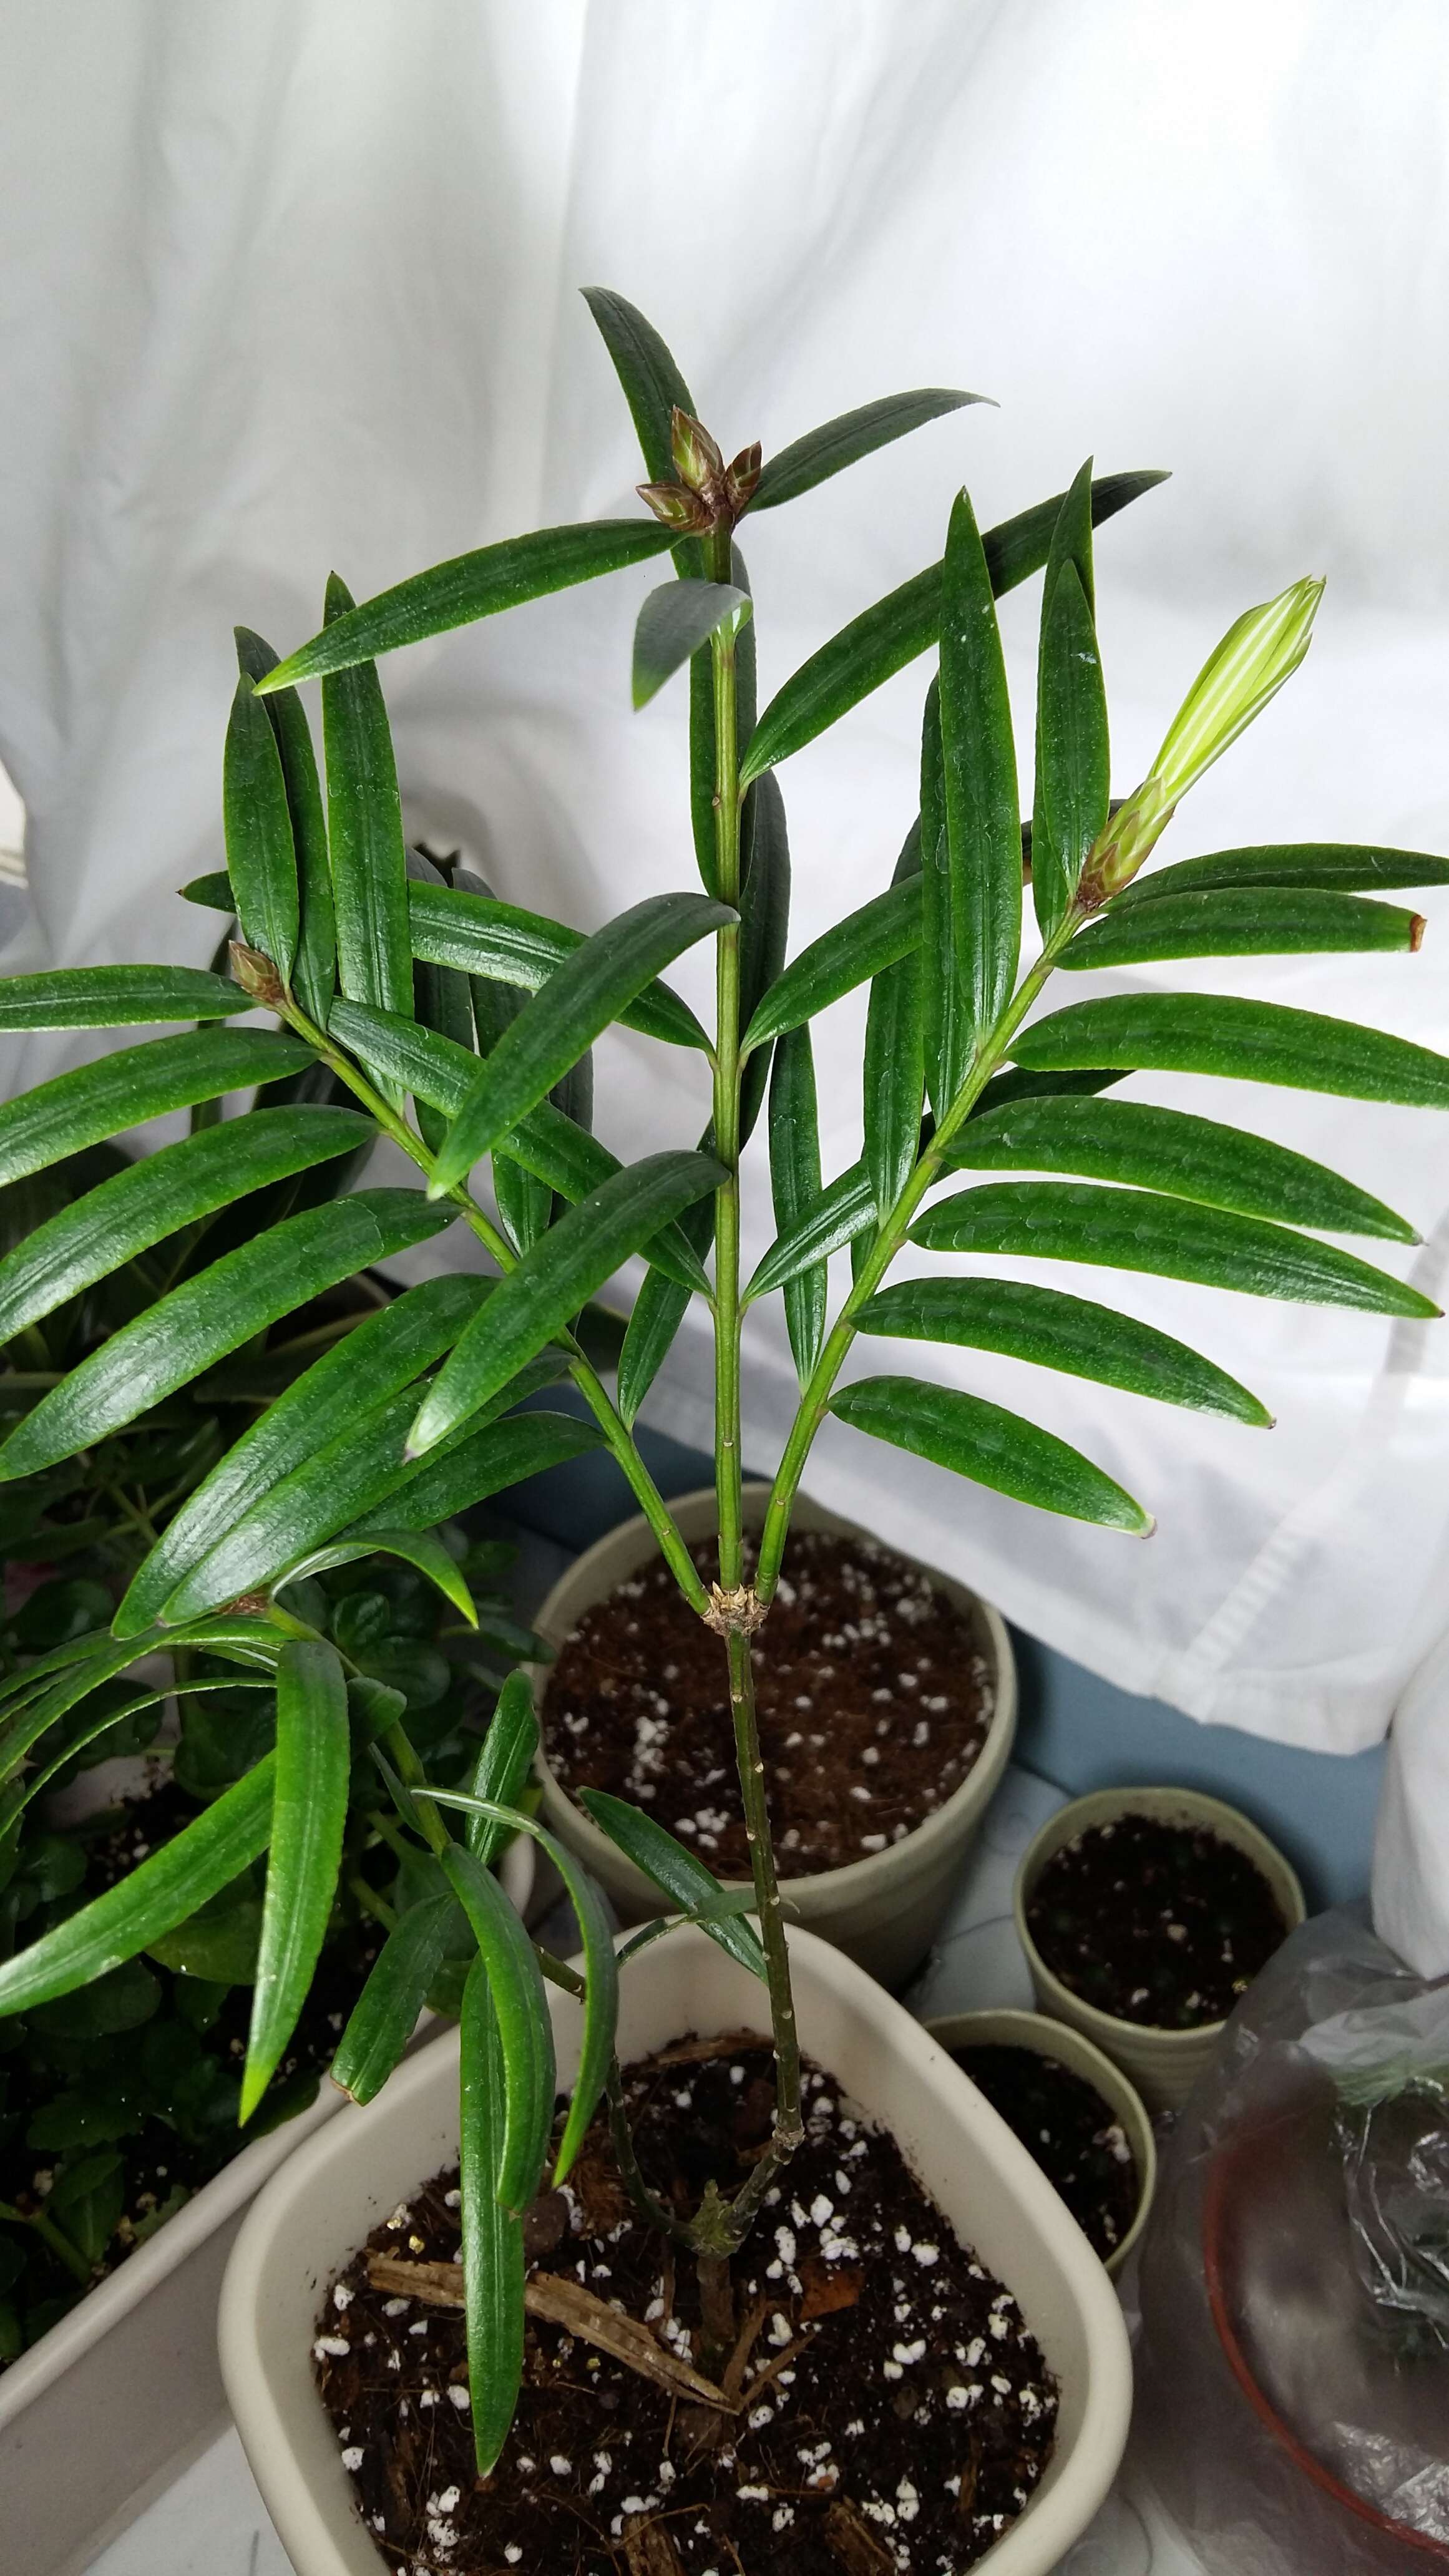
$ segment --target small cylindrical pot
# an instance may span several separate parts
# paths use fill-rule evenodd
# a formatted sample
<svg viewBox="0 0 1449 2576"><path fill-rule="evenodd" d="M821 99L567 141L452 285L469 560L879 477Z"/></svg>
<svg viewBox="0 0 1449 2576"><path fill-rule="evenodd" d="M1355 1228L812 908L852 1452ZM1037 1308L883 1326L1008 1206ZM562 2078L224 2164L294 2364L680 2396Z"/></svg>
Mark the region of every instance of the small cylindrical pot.
<svg viewBox="0 0 1449 2576"><path fill-rule="evenodd" d="M926 1566L931 1582L968 1618L987 1670L993 1710L984 1743L967 1777L946 1801L902 1841L840 1868L781 1880L790 1919L839 1947L888 1987L899 1988L921 1962L945 1910L967 1851L1010 1756L1016 1721L1016 1674L1009 1636L998 1613L957 1580ZM620 1526L582 1554L546 1598L532 1625L550 1648L559 1649L584 1615L658 1556L657 1540L642 1515ZM561 1786L541 1749L542 1818L602 1883L625 1922L639 1922L661 1911L661 1892L617 1850ZM710 1487L672 1501L670 1510L687 1544L712 1537L717 1527L716 1496ZM793 1510L794 1527L856 1539L870 1535L802 1496ZM761 1482L743 1488L743 1526L752 1533L762 1526L770 1489ZM541 1720L548 1668L535 1666L535 1694Z"/></svg>
<svg viewBox="0 0 1449 2576"><path fill-rule="evenodd" d="M1137 2023L1103 2011L1068 1989L1042 1958L1028 1928L1027 1910L1041 1872L1057 1851L1088 1829L1134 1813L1168 1825L1206 1829L1248 1856L1268 1884L1284 1920L1285 1936L1305 1918L1302 1886L1290 1864L1268 1837L1237 1809L1204 1793L1185 1788L1149 1787L1103 1789L1072 1801L1049 1818L1022 1856L1014 1888L1014 1917L1039 2007L1048 2016L1081 2032L1129 2076L1152 2111L1180 2108L1214 2053L1225 2022L1218 2020L1188 2029L1171 2029Z"/></svg>
<svg viewBox="0 0 1449 2576"><path fill-rule="evenodd" d="M1132 2225L1104 2264L1109 2275L1116 2276L1142 2232L1156 2187L1157 2163L1155 2139L1150 2116L1135 2086L1119 2067L1076 2028L1043 2014L1008 2008L969 2011L930 2019L924 2026L950 2054L973 2047L1023 2048L1058 2064L1090 2086L1108 2106L1126 2134L1138 2182L1138 2202Z"/></svg>

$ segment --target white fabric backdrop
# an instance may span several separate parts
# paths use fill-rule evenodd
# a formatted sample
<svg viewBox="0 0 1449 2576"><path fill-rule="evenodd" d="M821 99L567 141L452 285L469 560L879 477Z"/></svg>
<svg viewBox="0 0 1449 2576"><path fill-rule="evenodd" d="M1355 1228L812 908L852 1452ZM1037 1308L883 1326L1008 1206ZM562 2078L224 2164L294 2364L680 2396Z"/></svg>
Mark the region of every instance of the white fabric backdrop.
<svg viewBox="0 0 1449 2576"><path fill-rule="evenodd" d="M4 0L1 9L0 753L27 799L36 924L3 962L206 953L211 928L170 890L220 857L218 786L235 617L287 648L316 627L329 564L363 597L426 562L529 525L631 507L632 433L577 287L600 279L637 299L668 335L726 452L758 434L768 449L850 403L914 382L956 382L995 395L747 530L765 695L838 623L937 554L952 491L966 477L984 525L1062 486L1078 463L1172 465L1177 478L1102 534L1097 565L1119 792L1138 778L1183 687L1231 615L1307 570L1331 576L1307 669L1182 811L1169 855L1290 835L1449 847L1449 501L1440 452L1449 351L1449 19L1434 0L1158 7L1138 0L756 0L672 10L641 0L249 0ZM1160 1515L1149 1547L1037 1517L831 1427L810 1481L908 1546L968 1574L1031 1630L1130 1688L1259 1732L1345 1752L1375 1739L1449 1614L1449 1333L1114 1276L1102 1290L1229 1364L1279 1416L1267 1437L974 1355L960 1376L1077 1441ZM643 893L690 880L680 686L631 718L626 664L642 573L546 602L385 665L410 822L476 850L502 893L591 927ZM883 885L911 811L924 666L916 666L782 772L795 847L795 944ZM1135 1079L1136 1096L1208 1109L1329 1159L1406 1211L1427 1241L1398 1265L1431 1291L1449 1274L1449 1121L1254 1087ZM1445 1046L1449 905L1434 897L1424 956L1237 968L1224 986L1348 1014ZM601 1129L628 1156L697 1132L699 1069L625 1036L600 1061ZM846 1002L820 1029L826 1172L857 1155L859 1010ZM794 1384L777 1308L750 1321L749 1455L772 1458ZM656 1422L705 1436L704 1352L682 1337L650 1404ZM1028 777L1036 585L1004 608ZM86 1041L38 1040L6 1062L12 1087L79 1053ZM1112 982L1219 989L1216 970L1183 966ZM772 1233L763 1174L748 1201L747 1258ZM1399 1941L1433 1942L1429 1910L1412 1909Z"/></svg>

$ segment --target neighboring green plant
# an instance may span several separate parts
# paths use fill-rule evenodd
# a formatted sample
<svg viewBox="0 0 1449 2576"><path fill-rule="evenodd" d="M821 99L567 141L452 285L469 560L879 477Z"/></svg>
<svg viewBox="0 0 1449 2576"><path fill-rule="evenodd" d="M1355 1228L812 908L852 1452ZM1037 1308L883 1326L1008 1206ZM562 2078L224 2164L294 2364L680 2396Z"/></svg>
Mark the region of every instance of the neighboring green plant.
<svg viewBox="0 0 1449 2576"><path fill-rule="evenodd" d="M394 1930L344 2037L334 2072L361 2099L386 2078L435 1967L447 1886L475 1938L462 2011L463 2226L472 2402L480 2468L497 2459L516 2401L523 2346L523 2213L549 2163L555 2072L545 1975L583 1997L582 2057L554 2176L564 2176L603 2093L635 2200L718 2277L801 2136L800 2058L754 1706L750 1639L769 1614L800 1476L826 1413L1025 1502L1142 1535L1143 1506L1054 1434L975 1395L893 1373L841 1383L857 1334L984 1348L1262 1426L1263 1405L1217 1365L1106 1306L995 1278L884 1279L905 1246L1099 1263L1396 1316L1432 1316L1430 1301L1312 1231L1415 1240L1402 1218L1314 1162L1207 1119L1098 1096L1136 1069L1275 1082L1376 1101L1449 1107L1449 1059L1375 1031L1268 1003L1146 992L1030 1016L1052 973L1185 956L1415 948L1418 916L1363 893L1449 879L1444 859L1332 845L1240 849L1138 876L1178 797L1302 658L1319 586L1301 583L1233 629L1194 687L1146 781L1114 807L1093 603L1092 528L1162 478L1092 475L982 537L964 493L952 507L943 557L826 642L755 718L752 592L733 529L970 396L928 391L867 405L769 460L746 448L727 469L663 343L634 308L601 291L589 299L634 413L654 516L542 531L456 558L357 608L334 579L322 631L284 664L245 632L224 772L228 875L190 890L237 913L236 985L174 968L118 967L16 979L0 997L0 1026L68 1027L276 1012L277 1034L208 1030L126 1048L0 1111L0 1177L17 1175L150 1116L309 1066L327 1067L356 1109L250 1110L223 1132L280 1171L317 1148L319 1117L392 1140L422 1186L368 1190L255 1233L46 1391L0 1451L0 1477L41 1474L116 1433L329 1282L461 1222L497 1269L417 1287L314 1364L217 1463L141 1565L113 1622L20 1676L0 1699L0 1759L14 1765L82 1695L161 1642L257 1665L275 1679L276 1745L166 1850L0 1970L0 2011L27 2011L132 1957L270 1850L242 2116L259 2102L305 1995L337 1875L349 1763L362 1737L440 1891ZM468 1792L432 1780L399 1698L357 1679L284 1583L349 1547L396 1547L463 1602L456 1569L417 1533L534 1464L592 1441L612 1454L726 1662L754 1886L731 1894L648 1816L595 1794L589 1812L660 1887L670 1910L615 1951L595 1896L571 1857L518 1807L537 1739L527 1678L509 1676ZM590 938L406 859L377 655L673 548L676 579L646 599L635 638L636 704L687 662L697 890L648 897ZM613 2054L618 1965L681 1915L767 1984L778 2068L775 2134L742 2193L681 2218L651 2200L632 2161ZM920 803L889 886L786 963L789 863L777 768L909 661L929 652ZM16 1333L228 1182L190 1139L139 1167L123 1209L105 1185L0 1267L0 1325ZM703 1582L632 1436L636 1412L692 1297L714 1328L720 1578ZM622 1167L588 1127L587 1050L616 1021L710 1065L714 1111L703 1141ZM749 1303L780 1292L802 1387L749 1581L740 1526L740 1323ZM1024 834L994 597L1043 568L1035 801L1028 846L1040 952L1022 967ZM869 983L860 1162L822 1186L809 1023L841 994ZM532 1831L568 1881L583 1929L583 1976L537 1954L485 1868L500 1833ZM611 1397L570 1321L630 1255L648 1260ZM777 1238L748 1282L740 1274L740 1159L765 1099ZM706 939L717 969L711 1030L658 977ZM564 1372L593 1420L507 1412L528 1388ZM325 802L297 683L321 679ZM828 1256L850 1244L853 1284L830 1320ZM491 1159L494 1215L469 1180Z"/></svg>

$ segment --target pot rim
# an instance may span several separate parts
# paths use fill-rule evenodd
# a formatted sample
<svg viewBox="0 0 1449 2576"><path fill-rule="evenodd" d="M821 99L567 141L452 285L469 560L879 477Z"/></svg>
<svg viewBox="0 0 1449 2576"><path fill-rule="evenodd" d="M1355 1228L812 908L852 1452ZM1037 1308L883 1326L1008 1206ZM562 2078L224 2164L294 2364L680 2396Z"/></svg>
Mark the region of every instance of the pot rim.
<svg viewBox="0 0 1449 2576"><path fill-rule="evenodd" d="M1202 1790L1159 1783L1098 1790L1080 1795L1046 1819L1021 1857L1013 1888L1013 1917L1037 1990L1070 2007L1060 2017L1088 2023L1087 2035L1096 2034L1107 2052L1117 2034L1128 2033L1166 2055L1186 2054L1218 2036L1226 2026L1226 2016L1180 2029L1138 2022L1107 2012L1076 1994L1044 1961L1028 1929L1027 1903L1046 1861L1076 1833L1133 1811L1136 1801L1170 1799L1210 1826L1231 1828L1221 1835L1254 1862L1278 1901L1285 1898L1286 1937L1306 1918L1306 1906L1298 1874L1273 1840L1242 1811Z"/></svg>
<svg viewBox="0 0 1449 2576"><path fill-rule="evenodd" d="M1017 1720L1017 1676L1010 1636L1000 1612L968 1585L851 1523L809 1497L800 1497L819 1518L816 1525L832 1533L870 1539L963 1599L980 1623L983 1648L992 1667L993 1708L976 1760L955 1791L897 1843L831 1869L778 1877L785 1909L828 1888L834 1898L864 1899L943 1843L954 1839L963 1806L986 1806L1010 1758ZM547 1790L567 1806L596 1876L602 1857L616 1870L623 1856L561 1782L548 1758L542 1725L542 1703L552 1665L529 1665L540 1716L540 1739L534 1765ZM534 1621L538 1629L555 1595L611 1549L625 1532L653 1533L640 1513L595 1540L552 1586ZM713 1487L698 1487L669 1499L671 1512L716 1502ZM755 1478L742 1486L743 1507L768 1498L770 1485ZM748 1878L726 1878L720 1883L731 1889L750 1885Z"/></svg>

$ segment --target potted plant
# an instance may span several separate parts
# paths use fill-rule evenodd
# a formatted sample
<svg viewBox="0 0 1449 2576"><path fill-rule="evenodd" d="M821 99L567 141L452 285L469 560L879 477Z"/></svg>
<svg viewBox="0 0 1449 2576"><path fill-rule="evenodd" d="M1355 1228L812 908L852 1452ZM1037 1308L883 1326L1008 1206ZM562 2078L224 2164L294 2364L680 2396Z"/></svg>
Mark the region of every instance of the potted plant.
<svg viewBox="0 0 1449 2576"><path fill-rule="evenodd" d="M1179 954L1418 945L1419 918L1356 889L1449 878L1444 861L1333 846L1227 854L1138 878L1177 800L1303 658L1320 586L1302 583L1238 623L1193 687L1146 782L1114 808L1092 607L1091 526L1152 478L1091 479L982 539L964 494L953 507L944 558L822 648L753 723L748 683L751 600L732 529L962 398L928 393L873 404L762 463L748 448L726 469L662 343L630 306L592 299L642 433L653 516L538 532L433 569L357 609L334 582L324 630L283 665L244 641L224 791L241 991L170 969L95 969L10 987L15 1021L273 1011L281 1031L159 1041L78 1076L84 1117L161 1108L180 1082L223 1088L223 1050L246 1044L324 1063L421 1174L422 1189L360 1192L315 1222L287 1219L203 1276L118 1371L83 1362L0 1449L0 1474L59 1458L237 1344L308 1284L460 1220L495 1258L496 1280L441 1283L458 1304L376 1368L304 1376L212 1474L232 1495L221 1532L200 1487L189 1541L142 1565L109 1655L157 1633L276 1666L277 1750L160 1857L0 1972L0 2009L70 1990L171 1916L270 1848L244 2108L258 2096L316 1955L296 1933L330 1903L350 1727L366 1740L401 1821L473 1925L456 2097L441 2048L295 2158L240 2242L223 2322L231 2399L288 2548L306 2576L376 2564L375 2532L394 2558L502 2547L508 2565L607 2494L601 2549L665 2568L740 2512L795 2552L873 2567L934 2546L1024 2572L1056 2562L1110 2479L1128 2413L1122 2325L1099 2265L1030 2159L937 2045L836 1951L786 1927L755 1727L753 1646L766 1652L793 1507L824 1414L1045 1507L1145 1535L1143 1506L1052 1434L969 1395L896 1374L841 1381L858 1333L999 1348L1261 1425L1264 1409L1218 1367L1107 1309L1039 1289L937 1276L884 1284L901 1249L1046 1252L1403 1314L1435 1312L1413 1289L1297 1228L1412 1236L1404 1220L1319 1167L1220 1125L1096 1096L1137 1067L1243 1074L1374 1099L1449 1106L1449 1061L1384 1035L1265 1004L1146 995L1031 1015L1052 971ZM568 1374L727 1668L753 1885L741 1895L644 1813L592 1797L590 1813L661 1889L661 1910L619 1955L574 1855L517 1804L537 1740L527 1676L509 1677L469 1792L431 1783L398 1709L356 1692L332 1644L274 1602L277 1575L317 1551L397 1540L546 1414L497 1419L535 1372ZM399 645L674 548L679 579L650 594L636 630L636 699L688 662L700 890L651 897L589 939L463 885L408 881L375 657ZM890 887L786 965L780 763L912 656L940 646L923 735L922 812ZM787 1291L804 1388L747 1573L739 1442L740 1152L767 1083L778 1244L771 1290ZM691 1294L706 1300L717 1332L718 1571L707 1581L650 1478L627 1419ZM715 1108L706 1142L622 1168L554 1093L616 1018L708 1058ZM333 2440L301 2334L308 2319L334 2396L386 2261L410 2262L415 2381L391 2410L400 2474L356 2519L348 2479L370 2475L366 2443ZM1032 883L1042 953L1020 970L1023 844L994 593L1045 566ZM862 1171L821 1189L807 1025L832 999L870 981ZM502 1830L531 1831L570 1884L583 1934L581 1966L538 1958L481 1865ZM349 2025L335 2070L359 2099L378 2093L415 2008L425 1933L398 1927ZM662 2451L669 2393L641 2435L652 2483L619 2495L602 2421L662 2379L706 2416L687 2481ZM651 1268L609 1393L570 1330L582 1301L641 1249ZM788 2495L747 2471L821 2367L826 2442ZM567 2454L508 2442L528 2354L527 2419L552 2410L567 2363L586 2392ZM718 965L712 1032L658 978L706 938ZM434 2488L406 2427L427 2413L440 2461L461 2426L464 2473ZM643 2315L597 2291L611 2248L635 2288L646 2264L660 2284ZM714 2163L691 2167L675 2095L708 2102ZM296 686L321 678L326 809ZM37 1141L58 1123L54 1086L0 1118ZM823 2143L843 2178L795 2211L794 2182ZM854 1283L826 1328L824 1263L854 1240ZM1049 1169L1088 1180L990 1181L932 1199L957 1172ZM468 1181L490 1155L504 1205L490 1213ZM600 2102L619 2163L599 2206ZM670 2075L671 2044L704 2051L687 2081ZM397 2255L358 2250L392 2216Z"/></svg>

